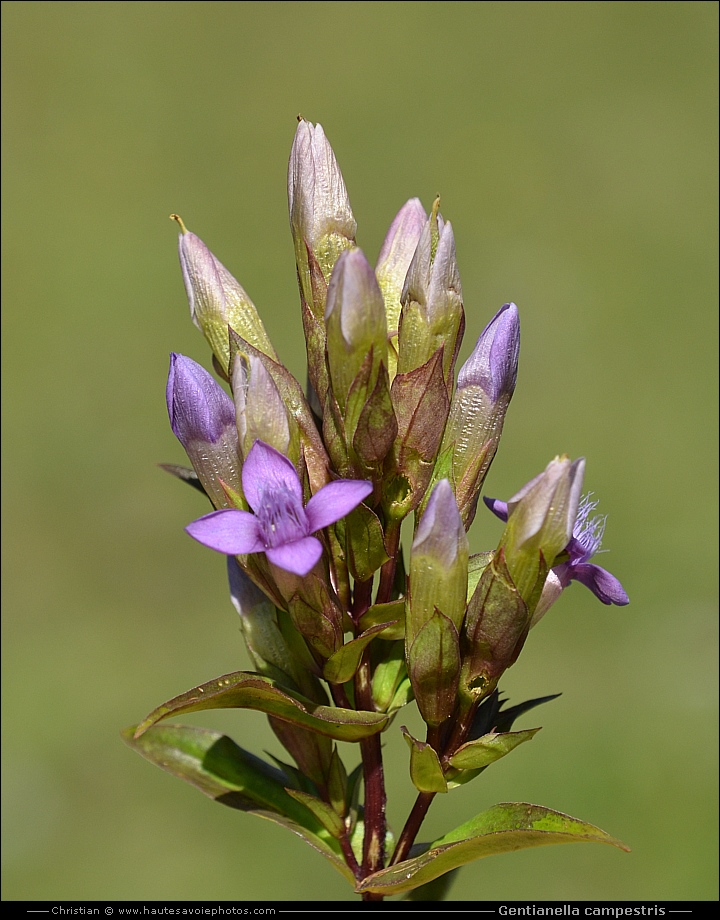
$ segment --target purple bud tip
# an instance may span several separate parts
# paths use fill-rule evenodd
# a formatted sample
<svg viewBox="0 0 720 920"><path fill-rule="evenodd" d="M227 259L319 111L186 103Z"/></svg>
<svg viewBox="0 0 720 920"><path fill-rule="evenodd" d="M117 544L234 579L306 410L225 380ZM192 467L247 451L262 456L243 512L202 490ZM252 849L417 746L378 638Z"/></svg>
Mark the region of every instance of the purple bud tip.
<svg viewBox="0 0 720 920"><path fill-rule="evenodd" d="M216 442L228 426L235 427L235 411L233 401L206 370L194 361L182 355L173 353L171 357L166 393L167 406L172 429L179 441L185 446L192 441Z"/></svg>
<svg viewBox="0 0 720 920"><path fill-rule="evenodd" d="M519 318L518 309L514 303L506 303L498 312L482 332L472 353L461 369L458 375L458 388L474 385L482 387L494 403L503 395L509 398L513 394L516 383L520 341Z"/></svg>
<svg viewBox="0 0 720 920"><path fill-rule="evenodd" d="M465 531L452 488L448 480L443 478L434 488L417 528L412 548L413 553L433 555L448 569L457 557L459 547L467 542Z"/></svg>

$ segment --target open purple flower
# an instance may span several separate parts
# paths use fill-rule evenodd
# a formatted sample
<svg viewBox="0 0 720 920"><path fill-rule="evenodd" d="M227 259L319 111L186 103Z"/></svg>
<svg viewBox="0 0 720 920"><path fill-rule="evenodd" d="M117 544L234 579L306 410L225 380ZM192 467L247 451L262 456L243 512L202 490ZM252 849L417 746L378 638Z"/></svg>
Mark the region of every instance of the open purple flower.
<svg viewBox="0 0 720 920"><path fill-rule="evenodd" d="M590 517L599 502L591 500L591 492L580 501L571 539L558 558L562 561L552 567L536 612L533 617L533 626L572 580L577 580L589 588L602 603L623 606L629 604L629 598L619 580L603 568L588 561L599 551L606 524L606 517L601 515ZM485 503L492 512L503 521L508 521L508 503L494 499L484 498Z"/></svg>
<svg viewBox="0 0 720 920"><path fill-rule="evenodd" d="M314 567L322 553L322 544L312 534L344 517L372 492L372 483L356 480L336 480L324 486L303 507L301 483L294 466L285 456L261 440L256 440L249 452L242 467L243 492L254 513L233 509L226 509L213 512L191 523L186 529L190 535L204 545L228 555L241 555L264 551L272 564L303 577Z"/></svg>

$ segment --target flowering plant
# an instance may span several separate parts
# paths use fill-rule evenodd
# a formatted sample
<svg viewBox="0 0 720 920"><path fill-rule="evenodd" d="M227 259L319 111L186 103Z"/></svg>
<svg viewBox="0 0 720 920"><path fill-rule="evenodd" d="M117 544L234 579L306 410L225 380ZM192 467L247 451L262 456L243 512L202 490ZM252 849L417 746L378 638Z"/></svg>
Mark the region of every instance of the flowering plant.
<svg viewBox="0 0 720 920"><path fill-rule="evenodd" d="M172 354L166 396L171 425L193 467L165 467L206 494L214 509L185 528L196 541L227 556L230 592L255 670L222 675L166 702L124 733L126 742L146 758L223 804L270 819L294 832L331 863L366 901L404 893L415 899L440 900L454 869L481 857L520 848L582 840L623 845L593 825L527 802L498 804L428 844L416 840L429 805L535 736L539 729L511 730L518 716L553 697L534 699L505 709L497 687L503 672L516 661L531 629L574 579L583 583L606 605L629 602L619 580L589 559L598 551L605 524L590 496L581 497L585 462L559 456L508 501L484 500L507 525L495 550L470 556L467 535L517 381L519 309L508 302L491 318L455 379L455 366L466 322L452 226L440 213L437 199L428 216L417 198L406 202L392 222L374 270L355 242L356 227L342 175L322 128L300 119L290 157L288 192L308 364L307 391L280 362L253 304L239 283L180 219L180 261L192 317L212 348L214 369L233 395L189 357ZM414 699L427 729L423 740L400 728L409 748L409 772L417 800L397 838L387 825L381 735ZM264 713L292 762L265 762L217 732L165 723L168 717L211 708L250 708ZM361 763L348 770L336 742L358 745ZM413 522L412 548L405 563L399 537L404 521Z"/></svg>

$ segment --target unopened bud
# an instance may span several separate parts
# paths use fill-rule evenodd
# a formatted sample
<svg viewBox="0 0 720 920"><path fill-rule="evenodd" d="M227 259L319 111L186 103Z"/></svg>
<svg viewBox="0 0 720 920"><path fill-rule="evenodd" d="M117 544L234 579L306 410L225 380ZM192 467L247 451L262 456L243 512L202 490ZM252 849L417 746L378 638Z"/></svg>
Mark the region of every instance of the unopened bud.
<svg viewBox="0 0 720 920"><path fill-rule="evenodd" d="M450 476L455 486L459 509L467 529L474 518L480 490L496 452L502 431L505 415L516 384L520 339L518 310L514 303L509 303L502 307L481 334L472 353L458 373L458 385L451 402L450 412L438 454L439 458L434 477Z"/></svg>
<svg viewBox="0 0 720 920"><path fill-rule="evenodd" d="M301 287L305 301L313 308L314 302L308 262L308 247L312 252L327 282L340 253L354 245L356 226L344 181L333 151L321 126L300 119L291 150L288 172L288 193L290 220ZM315 305L318 309L312 310L321 318L322 305Z"/></svg>
<svg viewBox="0 0 720 920"><path fill-rule="evenodd" d="M437 210L438 198L424 227L406 277L401 297L403 305L398 342L398 373L406 373L424 364L438 348L443 347L443 374L449 393L452 387L453 370L464 328L464 316L460 278L457 265L454 237L451 224L443 221Z"/></svg>
<svg viewBox="0 0 720 920"><path fill-rule="evenodd" d="M295 457L290 457L291 431L287 412L277 387L260 358L253 355L247 356L239 353L235 356L232 372L232 381L239 441L242 454L246 456L257 439L265 442L295 462L299 459L297 425L292 426L295 432Z"/></svg>
<svg viewBox="0 0 720 920"><path fill-rule="evenodd" d="M264 353L275 359L276 355L255 307L244 289L196 235L187 231L177 215L172 215L180 224L182 232L179 238L179 255L183 277L193 322L202 331L222 369L227 373L230 354L228 335L228 326Z"/></svg>
<svg viewBox="0 0 720 920"><path fill-rule="evenodd" d="M166 392L167 405L172 430L185 449L203 487L217 509L231 507L220 480L240 493L240 464L234 402L206 370L188 357L172 353Z"/></svg>
<svg viewBox="0 0 720 920"><path fill-rule="evenodd" d="M406 276L428 217L419 199L414 197L405 203L392 222L379 253L375 271L384 298L390 344L390 365L389 370L391 382L395 374L397 363L397 339L401 307L401 297Z"/></svg>
<svg viewBox="0 0 720 920"><path fill-rule="evenodd" d="M468 577L468 541L449 482L443 479L435 486L416 531L411 550L410 565L410 584L406 622L406 641L409 648L422 627L432 616L436 607L460 630L465 612Z"/></svg>
<svg viewBox="0 0 720 920"><path fill-rule="evenodd" d="M344 409L350 388L368 354L372 351L374 364L387 363L387 329L382 295L373 271L361 250L355 249L342 254L333 271L329 287L325 313L328 341L328 363L332 388L339 405Z"/></svg>

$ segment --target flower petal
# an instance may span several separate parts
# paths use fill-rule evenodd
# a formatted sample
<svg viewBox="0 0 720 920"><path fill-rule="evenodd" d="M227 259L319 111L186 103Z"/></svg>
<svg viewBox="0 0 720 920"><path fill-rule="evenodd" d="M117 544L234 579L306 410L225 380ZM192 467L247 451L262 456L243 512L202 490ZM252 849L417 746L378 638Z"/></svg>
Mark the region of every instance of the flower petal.
<svg viewBox="0 0 720 920"><path fill-rule="evenodd" d="M257 520L255 516L245 511L232 509L223 509L209 514L189 524L185 529L197 541L210 548L228 555L235 555L263 551L265 547L260 536Z"/></svg>
<svg viewBox="0 0 720 920"><path fill-rule="evenodd" d="M301 576L308 574L322 556L322 545L316 537L308 536L296 541L267 549L266 554L270 562L282 569Z"/></svg>
<svg viewBox="0 0 720 920"><path fill-rule="evenodd" d="M602 567L591 563L585 563L570 566L570 577L581 582L587 587L605 604L612 604L623 606L629 604L629 598L618 579Z"/></svg>
<svg viewBox="0 0 720 920"><path fill-rule="evenodd" d="M337 521L346 515L361 503L372 492L373 487L370 482L355 480L336 480L322 487L309 501L305 508L311 532L315 532Z"/></svg>
<svg viewBox="0 0 720 920"><path fill-rule="evenodd" d="M482 498L486 505L498 518L504 522L507 522L508 518L508 504L499 500L486 497Z"/></svg>
<svg viewBox="0 0 720 920"><path fill-rule="evenodd" d="M291 461L273 447L258 439L253 445L244 462L242 470L242 483L245 496L251 507L257 511L262 502L262 492L268 488L282 487L302 504L302 489L297 472Z"/></svg>

